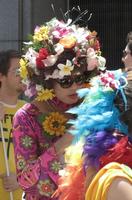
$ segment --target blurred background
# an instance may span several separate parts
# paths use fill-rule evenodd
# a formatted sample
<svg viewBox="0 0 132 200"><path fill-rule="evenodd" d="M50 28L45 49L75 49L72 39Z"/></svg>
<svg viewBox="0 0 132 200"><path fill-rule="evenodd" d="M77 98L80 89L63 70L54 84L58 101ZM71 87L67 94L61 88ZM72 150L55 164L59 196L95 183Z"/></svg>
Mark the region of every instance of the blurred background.
<svg viewBox="0 0 132 200"><path fill-rule="evenodd" d="M75 6L79 6L82 11L87 9L89 14L92 13L91 19L86 23L91 31L96 30L101 43L101 47L102 55L106 57L107 61L107 66L109 69L113 69L122 67L121 59L123 50L125 46L126 42L126 36L129 31L132 31L132 0L70 0L0 0L0 50L12 48L21 51L23 42L27 40L27 35L34 32L33 31L36 25L40 25L54 17L57 17L58 19L62 19L64 14L67 10L71 9ZM75 19L76 17L78 13L74 12L69 16ZM51 8L51 4L54 4L55 11ZM85 16L87 21L88 16Z"/></svg>

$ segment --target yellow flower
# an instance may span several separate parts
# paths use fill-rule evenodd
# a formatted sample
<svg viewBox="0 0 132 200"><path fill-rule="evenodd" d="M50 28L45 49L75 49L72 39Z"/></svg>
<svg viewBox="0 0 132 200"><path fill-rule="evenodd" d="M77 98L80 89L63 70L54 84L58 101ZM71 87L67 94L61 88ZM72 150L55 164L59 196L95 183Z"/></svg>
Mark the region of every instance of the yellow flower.
<svg viewBox="0 0 132 200"><path fill-rule="evenodd" d="M28 61L22 58L20 60L20 76L24 79L26 79L27 75L28 75L27 66Z"/></svg>
<svg viewBox="0 0 132 200"><path fill-rule="evenodd" d="M48 40L49 37L48 36L49 30L47 26L41 26L34 34L33 38L34 42L40 41L39 42L44 40Z"/></svg>
<svg viewBox="0 0 132 200"><path fill-rule="evenodd" d="M59 136L64 134L65 132L65 125L67 121L67 118L66 118L61 114L57 112L55 112L51 113L49 116L48 115L45 119L42 125L43 125L44 130L51 135L54 135Z"/></svg>
<svg viewBox="0 0 132 200"><path fill-rule="evenodd" d="M46 101L50 99L50 100L54 97L53 90L45 89L42 90L38 92L38 96L36 98L37 101Z"/></svg>

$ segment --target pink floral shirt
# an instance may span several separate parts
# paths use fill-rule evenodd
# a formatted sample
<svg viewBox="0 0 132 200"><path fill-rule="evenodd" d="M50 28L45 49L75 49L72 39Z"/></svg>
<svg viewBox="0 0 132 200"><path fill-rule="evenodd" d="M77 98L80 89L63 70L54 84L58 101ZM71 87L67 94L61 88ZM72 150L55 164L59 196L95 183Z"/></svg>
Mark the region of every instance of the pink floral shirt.
<svg viewBox="0 0 132 200"><path fill-rule="evenodd" d="M57 188L58 172L62 167L61 163L57 157L54 147L54 140L50 138L50 140L43 132L42 127L37 118L40 113L38 109L32 104L28 103L19 109L14 117L13 128L13 139L15 154L17 174L18 181L21 187L25 192L26 196L26 200L50 200L50 199L54 200L57 198L51 198L52 195Z"/></svg>

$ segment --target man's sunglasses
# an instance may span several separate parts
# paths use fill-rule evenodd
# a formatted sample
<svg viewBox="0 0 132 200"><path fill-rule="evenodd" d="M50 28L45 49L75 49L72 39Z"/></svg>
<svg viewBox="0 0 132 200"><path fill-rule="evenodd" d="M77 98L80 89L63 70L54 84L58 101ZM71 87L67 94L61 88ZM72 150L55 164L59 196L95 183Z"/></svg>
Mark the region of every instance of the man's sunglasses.
<svg viewBox="0 0 132 200"><path fill-rule="evenodd" d="M20 76L20 68L14 68L16 69L9 70L7 71L12 73L15 74L15 76Z"/></svg>
<svg viewBox="0 0 132 200"><path fill-rule="evenodd" d="M83 84L89 81L87 81L87 76L84 74L79 74L81 75L70 76L66 76L62 79L56 79L57 83L59 83L62 88L67 88L71 87L73 83L76 83L78 86Z"/></svg>
<svg viewBox="0 0 132 200"><path fill-rule="evenodd" d="M123 57L125 57L129 54L131 53L129 52L128 52L125 50L123 50Z"/></svg>

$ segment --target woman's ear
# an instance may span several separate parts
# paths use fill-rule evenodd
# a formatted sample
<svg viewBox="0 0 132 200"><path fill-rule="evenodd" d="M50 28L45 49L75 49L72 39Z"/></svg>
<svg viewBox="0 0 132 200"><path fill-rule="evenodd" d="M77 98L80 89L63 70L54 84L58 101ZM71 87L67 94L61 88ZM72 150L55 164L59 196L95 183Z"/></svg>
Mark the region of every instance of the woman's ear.
<svg viewBox="0 0 132 200"><path fill-rule="evenodd" d="M0 82L1 82L3 78L3 74L1 72L0 74Z"/></svg>
<svg viewBox="0 0 132 200"><path fill-rule="evenodd" d="M0 73L0 82L2 77L3 77L2 73Z"/></svg>

